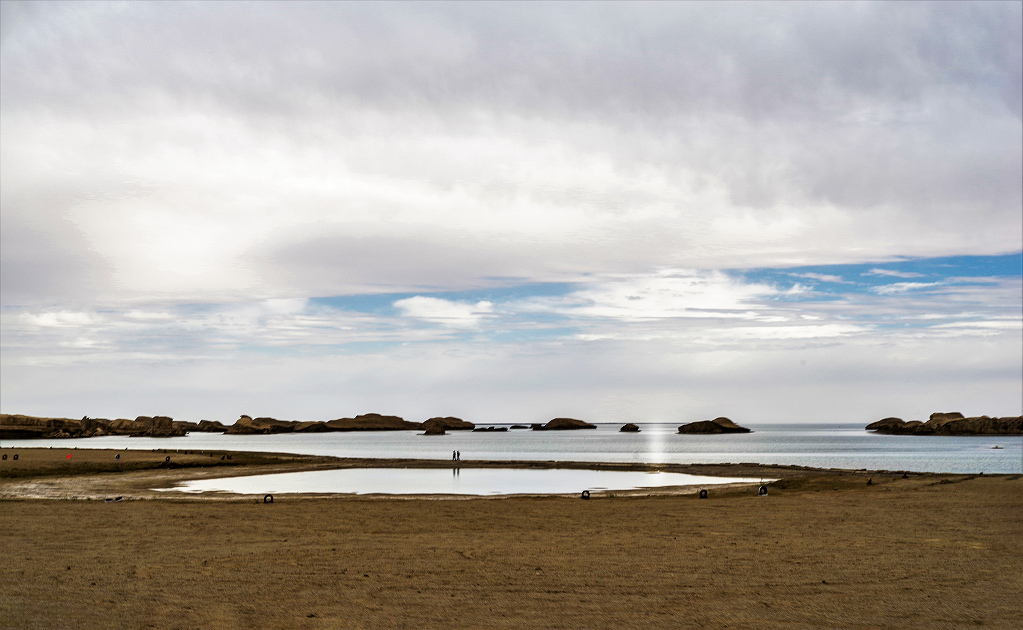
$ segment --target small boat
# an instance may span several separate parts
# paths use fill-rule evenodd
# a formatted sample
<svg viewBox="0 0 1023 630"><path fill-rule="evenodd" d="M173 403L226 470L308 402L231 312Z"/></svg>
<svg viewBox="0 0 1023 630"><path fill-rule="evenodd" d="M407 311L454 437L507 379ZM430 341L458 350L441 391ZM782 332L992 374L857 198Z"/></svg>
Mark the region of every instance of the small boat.
<svg viewBox="0 0 1023 630"><path fill-rule="evenodd" d="M990 448L995 449L999 449L999 450L1003 449L1003 447L998 445L996 445Z"/></svg>

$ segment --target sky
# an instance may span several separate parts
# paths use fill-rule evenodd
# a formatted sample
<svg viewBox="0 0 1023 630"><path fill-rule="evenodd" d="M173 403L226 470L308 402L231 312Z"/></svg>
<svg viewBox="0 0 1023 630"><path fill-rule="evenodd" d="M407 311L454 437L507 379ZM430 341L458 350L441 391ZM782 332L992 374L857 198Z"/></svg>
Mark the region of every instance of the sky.
<svg viewBox="0 0 1023 630"><path fill-rule="evenodd" d="M539 422L563 415L598 422L687 422L725 415L738 422L870 422L888 415L921 420L936 410L999 416L1023 414L1023 19L1020 2L631 3L4 2L0 25L0 411L30 415L234 420L241 414L317 421L377 411L416 420L448 414L476 422Z"/></svg>

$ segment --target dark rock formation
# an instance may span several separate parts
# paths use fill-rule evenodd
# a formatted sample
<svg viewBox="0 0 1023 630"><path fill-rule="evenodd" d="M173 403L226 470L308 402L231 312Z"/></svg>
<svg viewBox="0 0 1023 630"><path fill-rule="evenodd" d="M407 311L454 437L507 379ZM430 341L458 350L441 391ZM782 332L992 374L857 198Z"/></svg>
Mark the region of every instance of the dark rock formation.
<svg viewBox="0 0 1023 630"><path fill-rule="evenodd" d="M268 417L262 417L254 419L247 415L242 415L234 424L227 427L225 433L235 435L271 434L286 433L293 432L298 423L294 421L283 421Z"/></svg>
<svg viewBox="0 0 1023 630"><path fill-rule="evenodd" d="M965 418L959 413L933 413L927 422L915 421L905 422L898 418L886 418L868 425L864 428L879 433L897 435L1023 435L1023 416L995 418L985 416Z"/></svg>
<svg viewBox="0 0 1023 630"><path fill-rule="evenodd" d="M306 421L302 422L299 422L294 426L293 431L297 433L316 433L329 432L333 430L324 422L320 421Z"/></svg>
<svg viewBox="0 0 1023 630"><path fill-rule="evenodd" d="M70 419L35 417L13 414L0 414L0 439L32 439L56 437L68 437L68 435L58 435L65 432L65 427L73 423L77 430L79 421Z"/></svg>
<svg viewBox="0 0 1023 630"><path fill-rule="evenodd" d="M334 431L366 431L389 430L417 430L423 428L421 423L405 421L401 417L393 416L386 416L374 413L370 413L350 418L343 418L329 421L325 423Z"/></svg>
<svg viewBox="0 0 1023 630"><path fill-rule="evenodd" d="M138 416L133 423L141 430L130 435L137 437L175 437L184 436L187 432L184 428L174 426L173 418L162 416L151 417L145 416Z"/></svg>
<svg viewBox="0 0 1023 630"><path fill-rule="evenodd" d="M90 418L86 416L80 421L80 425L83 437L88 436L100 436L107 435L110 421L105 419Z"/></svg>
<svg viewBox="0 0 1023 630"><path fill-rule="evenodd" d="M531 425L533 430L564 430L587 429L596 429L595 425L580 420L569 418L555 418L544 425L536 424Z"/></svg>
<svg viewBox="0 0 1023 630"><path fill-rule="evenodd" d="M425 431L422 435L430 436L439 435L446 435L445 429L443 425L439 424L433 424L427 427L425 422L424 427Z"/></svg>
<svg viewBox="0 0 1023 630"><path fill-rule="evenodd" d="M285 421L264 417L254 419L247 415L243 415L232 425L226 428L226 434L273 434L297 432L304 433L313 433L343 431L406 430L413 430L423 428L420 423L408 422L397 416L383 416L379 414L366 414L350 418L342 418L325 422L319 421Z"/></svg>
<svg viewBox="0 0 1023 630"><path fill-rule="evenodd" d="M639 432L640 428L635 424L629 423L624 425L620 428L620 432Z"/></svg>
<svg viewBox="0 0 1023 630"><path fill-rule="evenodd" d="M527 425L517 424L510 426L511 429L527 429L531 428Z"/></svg>
<svg viewBox="0 0 1023 630"><path fill-rule="evenodd" d="M226 432L227 427L218 421L211 421L203 419L198 424L196 430L202 432Z"/></svg>
<svg viewBox="0 0 1023 630"><path fill-rule="evenodd" d="M901 418L889 417L870 424L866 426L866 430L876 430L883 433L887 433L892 429L897 429L904 426L906 423Z"/></svg>
<svg viewBox="0 0 1023 630"><path fill-rule="evenodd" d="M132 435L137 430L137 426L133 420L120 418L111 421L107 428L108 432L115 435Z"/></svg>
<svg viewBox="0 0 1023 630"><path fill-rule="evenodd" d="M171 418L162 416L152 417L140 416L134 420L122 419L112 420L85 417L80 420L61 418L49 418L7 414L0 414L0 439L63 438L93 437L107 435L145 436L150 437L172 437L186 435L188 428L174 422Z"/></svg>
<svg viewBox="0 0 1023 630"><path fill-rule="evenodd" d="M490 426L492 427L478 427L473 429L473 432L507 432L509 428L505 427L496 427Z"/></svg>
<svg viewBox="0 0 1023 630"><path fill-rule="evenodd" d="M433 417L422 423L422 428L428 430L433 427L439 427L448 430L473 430L475 427L474 423L468 422L455 417Z"/></svg>
<svg viewBox="0 0 1023 630"><path fill-rule="evenodd" d="M749 433L751 430L736 424L729 419L724 417L720 417L710 421L699 421L686 424L679 427L678 433L685 434L711 434L734 433Z"/></svg>

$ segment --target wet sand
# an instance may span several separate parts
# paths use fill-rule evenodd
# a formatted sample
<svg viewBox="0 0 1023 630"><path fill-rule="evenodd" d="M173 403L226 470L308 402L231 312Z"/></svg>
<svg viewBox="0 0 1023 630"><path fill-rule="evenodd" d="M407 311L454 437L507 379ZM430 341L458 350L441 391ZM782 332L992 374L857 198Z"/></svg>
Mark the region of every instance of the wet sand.
<svg viewBox="0 0 1023 630"><path fill-rule="evenodd" d="M141 488L160 476L225 473L198 468L2 478L0 490L19 484L60 479L72 490L77 480L109 479L93 489L138 490L138 497L110 503L94 499L3 499L0 505L0 626L23 628L902 628L1022 628L1023 570L1023 479L1018 475L910 475L781 469L766 498L749 488L714 489L705 501L690 495L543 497L426 500L341 496L318 498L281 496L271 505L252 497L150 499ZM338 462L263 462L250 467L338 466ZM744 467L718 466L718 475L744 476Z"/></svg>

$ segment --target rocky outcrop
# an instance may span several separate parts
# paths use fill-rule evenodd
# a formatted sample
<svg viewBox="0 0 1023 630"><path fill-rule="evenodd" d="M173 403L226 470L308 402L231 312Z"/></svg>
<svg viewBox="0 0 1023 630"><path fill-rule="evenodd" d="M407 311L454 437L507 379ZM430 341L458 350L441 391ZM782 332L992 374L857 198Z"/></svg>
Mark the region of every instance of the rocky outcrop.
<svg viewBox="0 0 1023 630"><path fill-rule="evenodd" d="M712 434L735 433L750 433L751 430L736 424L726 417L720 417L710 421L699 421L686 424L679 427L678 433L683 434Z"/></svg>
<svg viewBox="0 0 1023 630"><path fill-rule="evenodd" d="M492 426L488 427L478 427L473 429L473 432L507 432L509 428L505 427L497 427Z"/></svg>
<svg viewBox="0 0 1023 630"><path fill-rule="evenodd" d="M899 418L893 417L888 417L867 425L864 429L877 431L882 433L886 433L894 431L906 425L905 421ZM918 422L917 422L917 424L923 424Z"/></svg>
<svg viewBox="0 0 1023 630"><path fill-rule="evenodd" d="M433 417L425 423L408 422L400 417L373 413L327 421L286 421L273 418L243 415L232 425L226 426L217 421L202 420L198 423L174 420L165 416L138 416L135 420L123 419L112 420L91 418L74 419L37 417L13 414L0 414L0 439L27 439L89 437L110 435L150 437L173 437L186 435L189 431L220 432L235 435L255 435L289 433L315 433L339 431L375 431L414 430L425 428L428 423L446 430L472 430L476 425L454 417Z"/></svg>
<svg viewBox="0 0 1023 630"><path fill-rule="evenodd" d="M422 435L431 436L442 435L446 435L445 428L443 425L437 424L433 424L427 427L426 424L428 423L424 423L424 427L425 431Z"/></svg>
<svg viewBox="0 0 1023 630"><path fill-rule="evenodd" d="M247 415L242 415L237 421L226 429L225 434L238 435L246 435L269 434L288 433L293 432L298 422L292 421L283 421L268 417L253 418Z"/></svg>
<svg viewBox="0 0 1023 630"><path fill-rule="evenodd" d="M136 430L137 425L135 425L134 421L129 419L116 419L111 421L107 428L109 433L115 435L132 435Z"/></svg>
<svg viewBox="0 0 1023 630"><path fill-rule="evenodd" d="M629 423L624 425L620 428L620 432L641 432L637 424Z"/></svg>
<svg viewBox="0 0 1023 630"><path fill-rule="evenodd" d="M581 420L569 418L555 418L545 424L532 424L532 430L565 430L588 429L595 429L596 426Z"/></svg>
<svg viewBox="0 0 1023 630"><path fill-rule="evenodd" d="M131 434L134 437L178 437L186 435L187 431L180 427L175 426L172 418L164 416L157 416L153 417L143 416L138 416L133 423L141 430Z"/></svg>
<svg viewBox="0 0 1023 630"><path fill-rule="evenodd" d="M78 420L59 418L34 417L15 414L0 414L0 439L32 439L58 437L79 437L79 435L69 435L69 428L76 433L81 431Z"/></svg>
<svg viewBox="0 0 1023 630"><path fill-rule="evenodd" d="M292 430L296 433L317 433L330 432L331 428L324 422L318 421L306 421L302 422L297 422Z"/></svg>
<svg viewBox="0 0 1023 630"><path fill-rule="evenodd" d="M313 433L347 431L413 430L423 428L422 423L408 422L397 416L386 416L372 413L358 416L327 421L285 421L267 417L253 418L243 414L234 424L227 427L225 433L242 435L292 433Z"/></svg>
<svg viewBox="0 0 1023 630"><path fill-rule="evenodd" d="M995 418L986 416L974 417L964 417L958 412L932 414L927 422L915 421L906 422L898 418L891 417L869 424L864 428L878 433L896 435L932 435L955 436L982 435L1023 435L1023 416Z"/></svg>
<svg viewBox="0 0 1023 630"><path fill-rule="evenodd" d="M417 430L423 428L421 423L407 421L397 416L387 416L375 413L371 413L349 418L343 418L329 421L325 423L334 431L381 431L404 430Z"/></svg>
<svg viewBox="0 0 1023 630"><path fill-rule="evenodd" d="M203 419L198 424L195 430L202 432L226 432L227 427L218 421L211 421Z"/></svg>
<svg viewBox="0 0 1023 630"><path fill-rule="evenodd" d="M447 430L474 430L475 424L470 422L464 421L459 418L453 417L433 417L422 423L422 428L428 431L432 428L437 427Z"/></svg>
<svg viewBox="0 0 1023 630"><path fill-rule="evenodd" d="M122 419L112 420L84 417L80 420L61 418L50 418L8 414L1 414L0 419L0 439L65 438L92 437L112 435L151 437L174 437L186 435L188 428L164 416L149 417L141 415L134 420Z"/></svg>

